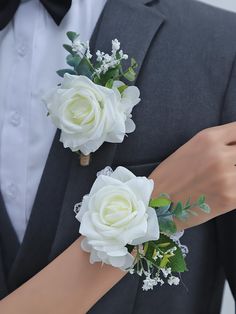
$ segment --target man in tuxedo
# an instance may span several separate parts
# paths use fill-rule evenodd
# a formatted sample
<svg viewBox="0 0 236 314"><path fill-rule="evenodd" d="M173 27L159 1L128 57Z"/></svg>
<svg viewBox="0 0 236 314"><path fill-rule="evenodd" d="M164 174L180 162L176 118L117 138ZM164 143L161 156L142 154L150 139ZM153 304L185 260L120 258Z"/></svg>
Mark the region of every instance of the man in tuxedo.
<svg viewBox="0 0 236 314"><path fill-rule="evenodd" d="M148 175L167 157L202 129L236 120L236 71L235 67L236 45L236 15L190 0L86 0L62 1L46 0L36 1L2 0L0 10L0 177L1 189L0 206L0 294L2 298L33 276L70 245L78 236L78 225L74 217L73 206L89 191L98 171L107 166L124 165L138 175ZM81 167L77 155L65 149L59 141L59 135L47 117L41 98L46 91L60 82L55 73L65 62L65 53L61 47L65 40L65 33L69 30L79 32L83 41L91 37L92 50L109 51L111 40L117 37L126 53L135 57L139 65L136 83L141 91L142 103L135 109L134 120L138 129L121 144L104 144L93 156L92 164L88 167ZM183 242L191 249L187 260L190 270L182 279L184 283L176 288L166 286L147 293L142 291L142 279L128 275L94 306L89 313L130 314L146 313L217 314L220 310L224 281L227 276L233 292L236 297L236 243L231 233L236 223L235 212L186 232Z"/></svg>

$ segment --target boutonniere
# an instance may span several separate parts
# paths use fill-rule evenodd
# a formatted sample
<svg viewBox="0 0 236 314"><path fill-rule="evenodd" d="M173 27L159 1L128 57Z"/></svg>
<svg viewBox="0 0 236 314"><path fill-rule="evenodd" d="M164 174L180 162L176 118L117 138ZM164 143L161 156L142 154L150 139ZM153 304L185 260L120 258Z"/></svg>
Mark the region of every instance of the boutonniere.
<svg viewBox="0 0 236 314"><path fill-rule="evenodd" d="M59 85L45 97L48 113L56 127L61 130L61 135L60 140L63 144L65 148L69 148L80 155L80 162L83 167L89 165L91 153L95 153L104 142L117 143L122 143L126 134L134 132L135 128L135 124L132 119L132 110L140 101L140 90L135 86L128 86L127 82L133 82L136 76L135 69L138 65L132 57L130 66L126 69L123 68L123 61L127 61L128 57L120 48L120 42L116 39L112 40L112 45L111 54L97 51L95 56L91 56L89 42L82 42L77 34L73 32L68 32L67 36L71 43L62 46L69 52L66 60L70 68L56 71L63 79L60 85Z"/></svg>
<svg viewBox="0 0 236 314"><path fill-rule="evenodd" d="M123 167L117 167L114 172L108 167L99 173L88 195L84 196L82 202L75 205L76 218L80 223L80 233L84 238L81 244L83 250L90 253L90 263L102 262L144 277L143 286L143 290L147 291L158 285L163 285L165 281L170 285L177 285L180 283L181 273L187 271L185 257L188 252L188 248L180 243L180 238L184 232L177 232L175 220L184 220L188 219L190 215L197 215L195 209L199 208L206 213L210 213L210 208L206 203L205 196L200 196L196 203L191 203L189 199L185 204L178 202L175 206L168 195L163 194L153 200L151 197L154 186L154 181L144 177L137 177L127 169Z"/></svg>

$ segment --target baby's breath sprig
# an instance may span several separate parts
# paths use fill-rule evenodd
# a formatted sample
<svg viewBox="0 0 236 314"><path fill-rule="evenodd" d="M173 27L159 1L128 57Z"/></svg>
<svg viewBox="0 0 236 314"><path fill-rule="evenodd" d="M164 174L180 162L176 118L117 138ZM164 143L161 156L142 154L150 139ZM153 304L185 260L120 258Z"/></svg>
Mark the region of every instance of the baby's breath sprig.
<svg viewBox="0 0 236 314"><path fill-rule="evenodd" d="M134 58L131 58L131 62L130 66L126 69L123 68L123 62L128 60L129 56L122 50L120 46L120 42L116 39L112 40L112 45L111 54L100 51L101 50L96 51L96 56L92 56L90 49L90 45L88 41L84 42L80 40L79 34L72 32L67 32L67 36L71 43L72 44L64 44L63 46L69 53L66 59L67 63L71 68L62 69L56 72L62 77L67 73L74 75L82 75L86 76L90 79L96 84L110 88L112 88L114 81L125 80L132 82L136 80L136 74L135 70L138 65ZM127 86L127 85L123 83L121 93L122 93Z"/></svg>

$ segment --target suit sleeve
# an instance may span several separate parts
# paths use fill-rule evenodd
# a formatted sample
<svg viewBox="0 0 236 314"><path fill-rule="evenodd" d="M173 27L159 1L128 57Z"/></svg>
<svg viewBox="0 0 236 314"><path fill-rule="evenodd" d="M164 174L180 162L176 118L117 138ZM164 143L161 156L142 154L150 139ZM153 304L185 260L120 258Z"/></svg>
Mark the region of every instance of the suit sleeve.
<svg viewBox="0 0 236 314"><path fill-rule="evenodd" d="M226 277L230 285L233 295L236 300L236 210L231 212L216 219L218 235L219 247L219 252ZM228 87L225 95L224 104L222 108L221 123L224 124L236 121L236 56L235 58L232 67L231 73L228 84ZM232 171L236 171L236 166L234 169L232 166ZM236 194L236 181L235 183L235 196ZM236 163L236 152L235 154L235 165ZM236 132L235 134L235 140L236 138Z"/></svg>

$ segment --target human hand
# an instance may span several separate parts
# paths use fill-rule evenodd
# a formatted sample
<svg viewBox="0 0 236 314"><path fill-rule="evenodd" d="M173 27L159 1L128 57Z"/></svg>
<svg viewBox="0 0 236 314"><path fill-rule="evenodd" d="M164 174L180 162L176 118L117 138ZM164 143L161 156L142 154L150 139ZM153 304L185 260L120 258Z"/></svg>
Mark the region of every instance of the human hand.
<svg viewBox="0 0 236 314"><path fill-rule="evenodd" d="M197 208L193 210L198 213L197 217L193 216L185 221L176 221L178 229L185 229L205 222L215 217L228 212L236 208L236 121L225 125L209 128L200 132L184 145L160 164L152 173L149 177L155 181L155 186L153 196L157 196L161 193L168 193L175 204L178 201L186 202L190 197L192 202L195 202L199 196L204 194L206 197L206 201L212 209L210 214L205 214Z"/></svg>

